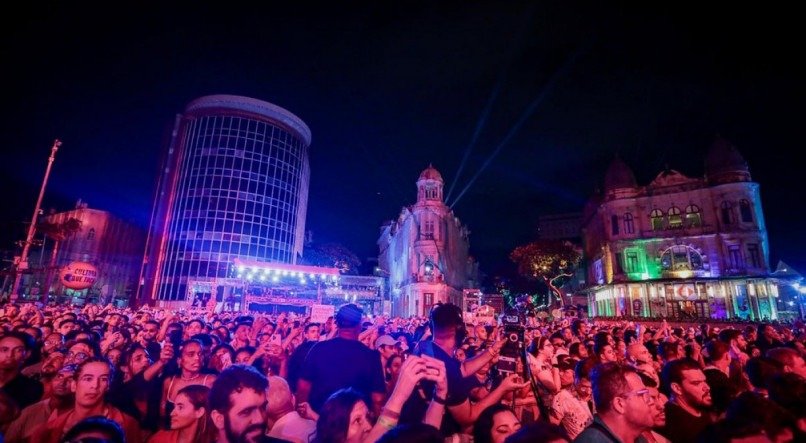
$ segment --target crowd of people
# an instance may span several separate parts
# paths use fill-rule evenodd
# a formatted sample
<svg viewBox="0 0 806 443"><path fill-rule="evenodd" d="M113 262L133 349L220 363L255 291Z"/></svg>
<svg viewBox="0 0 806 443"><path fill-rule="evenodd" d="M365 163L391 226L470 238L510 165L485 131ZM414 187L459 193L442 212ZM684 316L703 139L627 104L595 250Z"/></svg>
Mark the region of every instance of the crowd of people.
<svg viewBox="0 0 806 443"><path fill-rule="evenodd" d="M803 441L806 431L806 327L802 324L738 324L718 330L704 323L698 328L675 327L664 322L650 329L623 319L529 319L513 327L468 322L459 306L437 304L427 317L393 318L366 315L355 303L340 307L333 317L318 323L303 315L171 310L144 307L136 310L96 306L45 306L25 303L0 305L0 441L47 443L74 442L186 443L203 442L387 443L392 442L678 442Z"/></svg>

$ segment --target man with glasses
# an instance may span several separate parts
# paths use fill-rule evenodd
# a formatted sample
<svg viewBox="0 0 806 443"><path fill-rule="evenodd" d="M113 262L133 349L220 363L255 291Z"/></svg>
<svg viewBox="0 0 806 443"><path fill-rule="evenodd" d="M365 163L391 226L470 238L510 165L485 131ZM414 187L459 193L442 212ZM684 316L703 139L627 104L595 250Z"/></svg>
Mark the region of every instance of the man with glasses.
<svg viewBox="0 0 806 443"><path fill-rule="evenodd" d="M668 438L674 443L695 441L702 430L712 423L711 417L708 412L712 404L712 399L709 386L705 375L696 362L688 359L680 359L669 362L663 369L661 375L662 386L665 392L669 393L670 399L665 405L666 425L660 433Z"/></svg>
<svg viewBox="0 0 806 443"><path fill-rule="evenodd" d="M33 337L19 331L10 331L0 336L0 391L4 392L15 401L20 408L26 407L40 400L44 391L42 383L26 376L21 373L22 366L30 354L35 344Z"/></svg>
<svg viewBox="0 0 806 443"><path fill-rule="evenodd" d="M94 343L87 340L79 340L69 344L67 355L66 353L65 365L79 365L84 361L91 357L97 357L100 355L100 351Z"/></svg>
<svg viewBox="0 0 806 443"><path fill-rule="evenodd" d="M610 362L597 365L593 370L591 376L593 395L597 413L593 421L574 441L585 443L616 442L633 443L643 432L652 428L654 424L654 404L650 393L635 370L631 367Z"/></svg>
<svg viewBox="0 0 806 443"><path fill-rule="evenodd" d="M74 397L70 387L77 367L71 365L62 367L55 375L50 382L51 395L43 400L23 409L19 417L12 423L5 436L6 440L10 442L19 441L26 441L36 427L47 422L51 415L58 416L72 409Z"/></svg>

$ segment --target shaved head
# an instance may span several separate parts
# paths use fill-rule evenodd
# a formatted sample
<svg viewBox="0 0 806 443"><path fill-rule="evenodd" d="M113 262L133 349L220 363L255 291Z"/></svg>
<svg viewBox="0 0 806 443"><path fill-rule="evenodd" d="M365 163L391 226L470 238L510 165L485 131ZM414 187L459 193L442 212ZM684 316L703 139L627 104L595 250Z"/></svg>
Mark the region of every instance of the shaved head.
<svg viewBox="0 0 806 443"><path fill-rule="evenodd" d="M270 420L276 420L286 414L295 410L294 401L294 397L286 380L278 376L272 376L268 378L269 380L269 387L267 391L267 407Z"/></svg>

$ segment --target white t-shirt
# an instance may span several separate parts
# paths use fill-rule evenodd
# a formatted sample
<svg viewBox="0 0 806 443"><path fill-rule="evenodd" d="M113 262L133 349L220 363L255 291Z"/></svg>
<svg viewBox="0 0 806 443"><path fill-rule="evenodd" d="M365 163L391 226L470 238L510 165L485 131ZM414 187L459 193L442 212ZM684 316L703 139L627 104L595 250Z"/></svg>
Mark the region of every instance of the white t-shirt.
<svg viewBox="0 0 806 443"><path fill-rule="evenodd" d="M568 389L563 389L554 396L551 406L551 412L553 416L561 418L560 424L566 431L572 440L584 430L589 424L593 422L593 416L586 402L579 399L574 392Z"/></svg>

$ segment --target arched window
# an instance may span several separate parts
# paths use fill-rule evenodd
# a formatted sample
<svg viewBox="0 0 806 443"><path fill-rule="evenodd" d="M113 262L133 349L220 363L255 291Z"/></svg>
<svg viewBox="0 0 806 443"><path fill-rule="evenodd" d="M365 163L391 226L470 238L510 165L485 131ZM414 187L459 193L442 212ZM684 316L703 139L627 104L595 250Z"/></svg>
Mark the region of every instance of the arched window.
<svg viewBox="0 0 806 443"><path fill-rule="evenodd" d="M660 230L664 229L664 216L663 212L659 209L654 209L650 215L651 221L651 225L653 230Z"/></svg>
<svg viewBox="0 0 806 443"><path fill-rule="evenodd" d="M686 211L686 221L688 225L694 227L701 226L702 222L700 208L696 205L693 204L686 207L685 213Z"/></svg>
<svg viewBox="0 0 806 443"><path fill-rule="evenodd" d="M634 232L634 221L633 217L631 213L625 213L623 217L624 226L624 230L625 234L633 234Z"/></svg>
<svg viewBox="0 0 806 443"><path fill-rule="evenodd" d="M613 236L619 235L619 220L618 215L614 214L612 215L611 216L611 232Z"/></svg>
<svg viewBox="0 0 806 443"><path fill-rule="evenodd" d="M721 219L723 224L727 225L732 224L734 220L733 215L732 208L732 204L728 201L723 201L721 204Z"/></svg>
<svg viewBox="0 0 806 443"><path fill-rule="evenodd" d="M742 199L740 202L740 209L741 221L744 223L753 223L752 211L751 206L748 200Z"/></svg>
<svg viewBox="0 0 806 443"><path fill-rule="evenodd" d="M424 215L421 223L421 233L422 239L434 239L434 222L433 218L429 215Z"/></svg>
<svg viewBox="0 0 806 443"><path fill-rule="evenodd" d="M672 206L668 211L669 223L669 228L677 228L682 227L682 223L683 221L680 209L676 206Z"/></svg>
<svg viewBox="0 0 806 443"><path fill-rule="evenodd" d="M94 228L90 228L88 231L87 238L87 240L93 240L96 234L96 232Z"/></svg>
<svg viewBox="0 0 806 443"><path fill-rule="evenodd" d="M672 271L691 270L699 270L703 268L703 260L701 254L693 248L683 245L676 245L665 250L661 255L661 265L664 270Z"/></svg>

